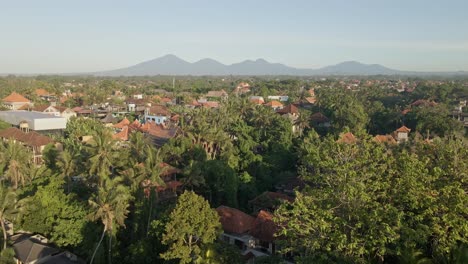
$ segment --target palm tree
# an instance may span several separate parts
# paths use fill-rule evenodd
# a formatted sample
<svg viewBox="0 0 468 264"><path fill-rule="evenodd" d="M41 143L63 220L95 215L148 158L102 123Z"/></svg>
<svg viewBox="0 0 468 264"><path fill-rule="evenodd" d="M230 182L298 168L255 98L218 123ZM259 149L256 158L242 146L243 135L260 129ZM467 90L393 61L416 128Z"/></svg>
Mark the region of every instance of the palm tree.
<svg viewBox="0 0 468 264"><path fill-rule="evenodd" d="M110 175L114 174L114 169L118 164L120 160L119 154L115 148L115 143L116 141L112 138L112 134L107 130L99 130L93 135L93 139L87 149L91 156L88 161L89 163L89 171L90 175L97 177L97 181L99 186L103 186L105 179L109 178Z"/></svg>
<svg viewBox="0 0 468 264"><path fill-rule="evenodd" d="M6 218L10 218L14 216L17 212L16 208L17 198L15 191L11 188L6 187L1 184L0 187L0 216L1 226L3 234L3 249L6 249L7 245L7 234L6 230L5 223Z"/></svg>
<svg viewBox="0 0 468 264"><path fill-rule="evenodd" d="M17 189L20 183L23 187L28 177L27 173L30 162L31 157L28 149L20 144L12 140L9 140L6 145L4 152L4 159L5 168L4 172L5 178L12 182L14 189Z"/></svg>
<svg viewBox="0 0 468 264"><path fill-rule="evenodd" d="M61 176L67 180L67 192L70 193L70 187L71 177L76 168L76 155L67 150L64 150L60 155L57 161L57 164L61 172Z"/></svg>
<svg viewBox="0 0 468 264"><path fill-rule="evenodd" d="M105 234L109 236L108 262L111 263L111 250L112 234L114 227L114 223L118 226L125 226L124 222L129 212L128 210L129 202L132 198L128 189L122 183L122 177L115 177L114 179L106 178L103 182L102 186L98 187L98 192L91 197L88 201L91 208L92 212L89 216L92 221L100 220L104 227L101 237L93 253L90 263L93 263L96 253L104 238Z"/></svg>

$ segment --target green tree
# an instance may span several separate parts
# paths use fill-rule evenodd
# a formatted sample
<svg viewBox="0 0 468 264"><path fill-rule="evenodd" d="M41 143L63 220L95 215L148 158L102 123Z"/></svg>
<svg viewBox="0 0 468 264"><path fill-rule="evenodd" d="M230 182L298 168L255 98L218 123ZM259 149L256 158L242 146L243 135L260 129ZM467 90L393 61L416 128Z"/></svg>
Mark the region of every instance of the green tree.
<svg viewBox="0 0 468 264"><path fill-rule="evenodd" d="M16 216L17 211L16 208L17 199L16 192L12 189L7 187L2 184L0 184L0 217L1 225L3 236L3 250L5 250L7 246L7 234L5 224L6 219L8 219L12 220L13 217Z"/></svg>
<svg viewBox="0 0 468 264"><path fill-rule="evenodd" d="M113 179L108 178L103 181L103 185L98 188L97 194L93 194L89 201L88 201L92 212L88 215L92 221L100 220L103 225L103 231L100 239L92 255L90 263L93 263L96 253L104 238L105 234L109 236L108 261L111 264L112 237L115 225L120 226L125 226L124 222L129 212L128 210L129 202L131 198L128 188L121 184L122 180L119 176Z"/></svg>
<svg viewBox="0 0 468 264"><path fill-rule="evenodd" d="M180 263L189 263L199 258L201 251L201 246L207 244L211 243L219 236L220 226L219 217L216 211L212 209L207 201L201 197L190 191L185 191L178 199L175 209L171 212L169 222L166 226L165 233L163 236L163 244L169 245L169 250L160 256L166 260L175 259L180 259Z"/></svg>
<svg viewBox="0 0 468 264"><path fill-rule="evenodd" d="M31 152L27 148L23 146L19 143L12 140L6 142L6 147L4 148L2 157L5 177L8 180L12 183L14 189L18 188L20 184L24 186L29 179L28 174L31 158Z"/></svg>

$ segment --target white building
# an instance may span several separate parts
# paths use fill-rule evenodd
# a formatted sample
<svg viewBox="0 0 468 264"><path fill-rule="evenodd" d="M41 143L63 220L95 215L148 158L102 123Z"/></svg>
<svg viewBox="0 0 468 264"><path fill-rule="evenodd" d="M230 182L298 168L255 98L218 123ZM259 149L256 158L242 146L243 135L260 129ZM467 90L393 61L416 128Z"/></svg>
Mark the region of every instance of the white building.
<svg viewBox="0 0 468 264"><path fill-rule="evenodd" d="M15 110L10 111L0 111L0 119L14 126L31 130L38 131L47 131L62 130L66 128L67 120L66 118L54 116L49 114L34 112Z"/></svg>

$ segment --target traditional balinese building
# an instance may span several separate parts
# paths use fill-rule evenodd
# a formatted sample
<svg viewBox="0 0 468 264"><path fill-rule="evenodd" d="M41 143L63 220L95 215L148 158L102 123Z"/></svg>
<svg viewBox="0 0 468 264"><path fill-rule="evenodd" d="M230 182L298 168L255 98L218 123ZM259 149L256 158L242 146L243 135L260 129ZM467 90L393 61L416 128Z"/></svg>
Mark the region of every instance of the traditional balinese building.
<svg viewBox="0 0 468 264"><path fill-rule="evenodd" d="M170 113L167 107L166 107L162 105L153 105L155 106L148 107L146 108L144 118L145 122L153 122L157 124L162 124L167 122L167 121L170 117Z"/></svg>
<svg viewBox="0 0 468 264"><path fill-rule="evenodd" d="M408 141L409 137L408 136L411 130L411 129L405 126L403 126L399 128L395 131L395 136L396 140L398 143L402 143Z"/></svg>
<svg viewBox="0 0 468 264"><path fill-rule="evenodd" d="M49 137L40 134L34 131L23 131L15 127L11 127L0 131L0 138L5 141L10 140L21 143L22 144L31 150L32 159L33 163L38 164L42 164L42 158L43 152L46 146L50 144L54 144L54 140Z"/></svg>
<svg viewBox="0 0 468 264"><path fill-rule="evenodd" d="M12 92L10 95L2 99L2 103L5 108L12 110L17 110L23 106L26 105L32 105L31 101L20 94L16 93L17 92Z"/></svg>

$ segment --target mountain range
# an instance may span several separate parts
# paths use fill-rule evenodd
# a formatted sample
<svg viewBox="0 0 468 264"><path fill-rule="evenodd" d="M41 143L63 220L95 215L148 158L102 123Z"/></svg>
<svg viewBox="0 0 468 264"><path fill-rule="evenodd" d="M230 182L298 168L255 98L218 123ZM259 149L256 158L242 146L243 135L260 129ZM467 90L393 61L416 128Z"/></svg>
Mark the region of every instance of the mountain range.
<svg viewBox="0 0 468 264"><path fill-rule="evenodd" d="M343 62L338 64L317 69L302 69L291 67L278 63L271 63L263 59L251 60L246 60L242 62L226 65L212 59L206 58L193 63L188 62L174 55L165 55L165 56L144 62L129 67L114 70L90 73L91 75L100 76L142 76L165 75L192 75L196 76L207 75L221 76L222 75L281 75L304 76L331 75L453 75L468 74L468 72L418 72L402 71L388 68L378 64L365 64L354 61Z"/></svg>

